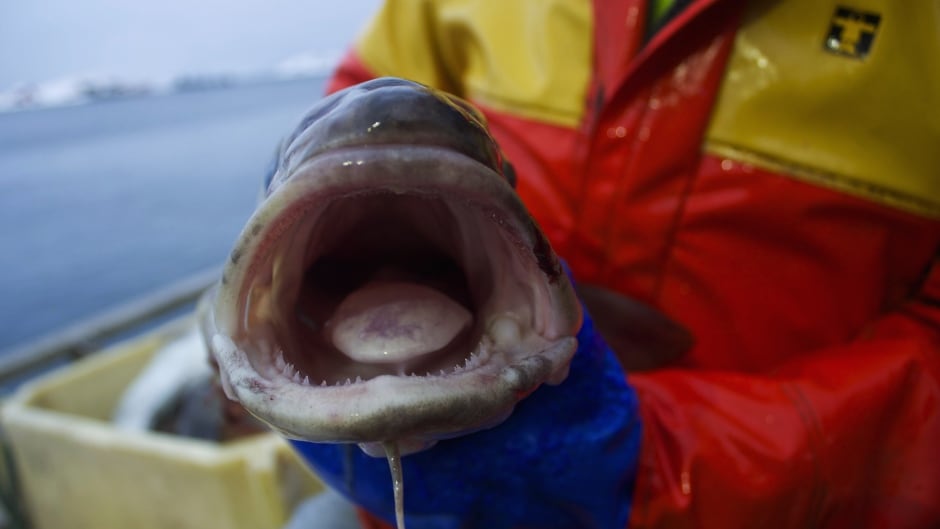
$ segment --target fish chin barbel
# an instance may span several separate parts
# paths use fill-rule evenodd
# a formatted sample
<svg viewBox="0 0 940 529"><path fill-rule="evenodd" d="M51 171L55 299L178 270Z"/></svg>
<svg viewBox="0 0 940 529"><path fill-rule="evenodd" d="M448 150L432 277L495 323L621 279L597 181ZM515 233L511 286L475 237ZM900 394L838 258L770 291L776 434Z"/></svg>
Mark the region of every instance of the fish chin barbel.
<svg viewBox="0 0 940 529"><path fill-rule="evenodd" d="M559 384L567 375L581 321L580 305L558 259L514 192L497 147L479 114L460 100L415 83L396 79L377 79L321 99L283 143L260 204L237 241L220 282L202 302L200 323L228 396L287 437L313 442L356 443L371 455L384 455L382 443L395 441L403 454L423 450L440 440L492 427L508 417L516 403L544 383Z"/></svg>

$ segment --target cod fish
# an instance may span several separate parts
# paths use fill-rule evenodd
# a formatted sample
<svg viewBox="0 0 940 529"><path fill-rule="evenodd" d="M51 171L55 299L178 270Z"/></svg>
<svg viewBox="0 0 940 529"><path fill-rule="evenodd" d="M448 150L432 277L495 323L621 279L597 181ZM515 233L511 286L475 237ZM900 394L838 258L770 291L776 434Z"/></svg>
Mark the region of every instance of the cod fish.
<svg viewBox="0 0 940 529"><path fill-rule="evenodd" d="M399 456L426 450L438 441L493 427L509 417L517 403L543 384L557 384L566 379L582 319L579 301L560 261L514 191L512 173L479 113L462 100L413 82L384 77L323 98L284 142L266 180L262 199L234 246L219 283L202 302L200 323L227 395L284 436L303 441L356 444L373 457L387 456L400 490ZM399 526L401 522L401 496L396 494Z"/></svg>

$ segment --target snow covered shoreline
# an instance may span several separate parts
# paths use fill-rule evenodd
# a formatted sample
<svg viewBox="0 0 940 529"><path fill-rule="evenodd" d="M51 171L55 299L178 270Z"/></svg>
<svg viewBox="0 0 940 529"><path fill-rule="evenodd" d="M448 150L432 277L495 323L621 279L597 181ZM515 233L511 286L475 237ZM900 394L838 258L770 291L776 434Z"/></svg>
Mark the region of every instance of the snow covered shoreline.
<svg viewBox="0 0 940 529"><path fill-rule="evenodd" d="M293 55L267 70L235 72L186 73L171 78L133 79L115 75L85 74L75 75L34 83L20 83L6 90L0 90L0 113L56 107L71 106L118 99L145 97L173 93L211 90L251 84L299 79L323 77L332 71L339 59L341 53L333 51L324 53L310 52Z"/></svg>

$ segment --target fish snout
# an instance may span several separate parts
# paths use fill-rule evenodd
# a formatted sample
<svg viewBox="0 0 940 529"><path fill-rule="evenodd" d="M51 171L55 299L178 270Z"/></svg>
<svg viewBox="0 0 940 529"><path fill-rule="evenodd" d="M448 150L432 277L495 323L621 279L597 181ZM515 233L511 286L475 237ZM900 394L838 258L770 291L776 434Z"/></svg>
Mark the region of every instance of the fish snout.
<svg viewBox="0 0 940 529"><path fill-rule="evenodd" d="M455 151L488 167L508 180L510 176L502 174L507 165L496 143L488 132L483 115L467 102L455 96L412 81L395 78L378 78L327 96L310 109L284 144L279 167L267 187L269 194L286 181L300 165L321 154L346 148L389 145L432 146Z"/></svg>

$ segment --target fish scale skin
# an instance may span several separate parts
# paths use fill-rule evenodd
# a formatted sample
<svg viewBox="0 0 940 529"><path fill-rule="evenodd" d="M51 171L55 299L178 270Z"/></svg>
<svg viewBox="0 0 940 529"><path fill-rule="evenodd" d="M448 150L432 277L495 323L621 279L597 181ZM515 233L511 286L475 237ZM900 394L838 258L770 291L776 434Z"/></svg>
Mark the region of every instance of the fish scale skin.
<svg viewBox="0 0 940 529"><path fill-rule="evenodd" d="M383 145L416 145L437 146L458 152L492 169L506 179L510 180L503 172L505 165L496 142L490 135L482 118L473 107L451 95L414 82L395 78L382 78L369 81L328 96L312 107L284 143L277 162L271 166L265 179L265 187L267 195L292 177L294 167L321 154L346 148Z"/></svg>

